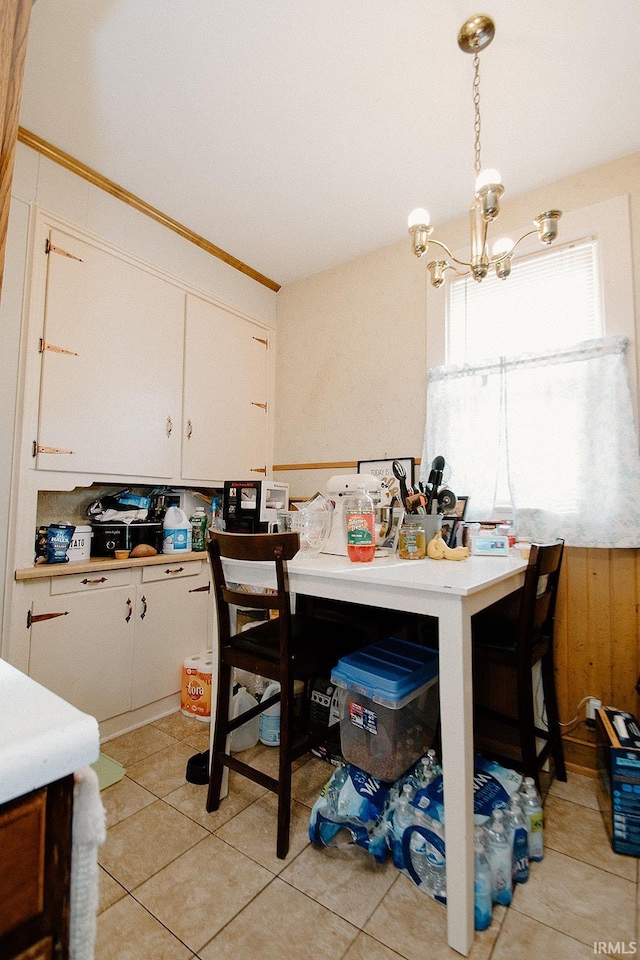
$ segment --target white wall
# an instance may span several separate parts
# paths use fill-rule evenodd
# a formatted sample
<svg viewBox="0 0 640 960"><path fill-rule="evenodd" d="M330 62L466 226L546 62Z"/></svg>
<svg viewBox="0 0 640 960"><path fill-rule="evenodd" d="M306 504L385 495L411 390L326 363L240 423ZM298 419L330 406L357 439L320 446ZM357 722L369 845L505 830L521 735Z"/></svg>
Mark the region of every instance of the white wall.
<svg viewBox="0 0 640 960"><path fill-rule="evenodd" d="M28 264L29 207L33 203L76 224L258 318L275 325L275 293L123 202L108 194L23 144L17 143L0 314L0 354L3 364L3 375L0 379L0 401L3 414L3 426L0 432L0 571L11 565L11 558L7 558L7 549L14 429L21 412L16 407L19 379L19 357L23 304ZM0 601L0 623L2 618L2 605Z"/></svg>
<svg viewBox="0 0 640 960"><path fill-rule="evenodd" d="M421 457L426 407L426 375L428 367L442 362L443 312L427 308L427 265L413 256L408 238L338 267L281 287L277 295L278 345L276 382L275 465L357 460L399 456ZM566 213L628 193L631 224L636 344L640 269L640 152L518 196L504 195L499 229L505 233L517 230L545 209L558 208ZM276 471L275 477L290 482L290 495L305 497L325 488L328 476L350 469ZM438 226L434 233L454 250L468 246L468 216ZM444 291L429 291L429 304Z"/></svg>

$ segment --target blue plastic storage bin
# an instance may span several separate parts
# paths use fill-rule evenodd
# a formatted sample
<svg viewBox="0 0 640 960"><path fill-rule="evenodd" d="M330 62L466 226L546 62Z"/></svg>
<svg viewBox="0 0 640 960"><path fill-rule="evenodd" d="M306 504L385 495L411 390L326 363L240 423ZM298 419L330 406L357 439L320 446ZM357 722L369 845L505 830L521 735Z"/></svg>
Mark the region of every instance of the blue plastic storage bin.
<svg viewBox="0 0 640 960"><path fill-rule="evenodd" d="M345 759L381 780L395 780L423 755L432 744L438 716L438 652L399 638L391 637L342 658L332 672L332 681L339 689L340 729L342 753Z"/></svg>

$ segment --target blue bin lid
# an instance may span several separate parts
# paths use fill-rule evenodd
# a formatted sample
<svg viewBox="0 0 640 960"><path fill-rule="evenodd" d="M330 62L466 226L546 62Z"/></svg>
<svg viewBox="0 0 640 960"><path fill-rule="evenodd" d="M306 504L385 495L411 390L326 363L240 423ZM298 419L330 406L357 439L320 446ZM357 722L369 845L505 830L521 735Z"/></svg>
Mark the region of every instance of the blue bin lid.
<svg viewBox="0 0 640 960"><path fill-rule="evenodd" d="M393 702L407 698L416 690L433 680L438 674L438 652L425 647L399 638L390 637L341 658L332 672L332 681L348 689L353 689L369 697Z"/></svg>

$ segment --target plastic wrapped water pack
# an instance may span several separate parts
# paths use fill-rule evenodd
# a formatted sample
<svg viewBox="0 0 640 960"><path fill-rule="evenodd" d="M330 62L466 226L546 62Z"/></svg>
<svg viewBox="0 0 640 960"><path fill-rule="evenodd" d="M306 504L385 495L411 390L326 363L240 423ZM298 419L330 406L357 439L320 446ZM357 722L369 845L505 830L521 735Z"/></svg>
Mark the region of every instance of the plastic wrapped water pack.
<svg viewBox="0 0 640 960"><path fill-rule="evenodd" d="M380 781L351 763L337 767L313 807L310 820L309 835L312 842L332 847L355 844L369 851L378 862L384 862L390 850L396 868L407 875L424 893L446 904L446 873L445 810L443 798L443 779L439 767L426 769L427 755L393 783ZM474 824L481 827L489 820L495 807L507 807L511 795L519 790L523 780L520 774L493 761L477 755L474 759Z"/></svg>
<svg viewBox="0 0 640 960"><path fill-rule="evenodd" d="M391 784L378 780L351 763L337 767L312 808L310 819L309 834L311 841L326 846L342 846L348 844L355 844L369 851L378 862L384 862L388 854L388 848L383 830L386 824L383 815Z"/></svg>

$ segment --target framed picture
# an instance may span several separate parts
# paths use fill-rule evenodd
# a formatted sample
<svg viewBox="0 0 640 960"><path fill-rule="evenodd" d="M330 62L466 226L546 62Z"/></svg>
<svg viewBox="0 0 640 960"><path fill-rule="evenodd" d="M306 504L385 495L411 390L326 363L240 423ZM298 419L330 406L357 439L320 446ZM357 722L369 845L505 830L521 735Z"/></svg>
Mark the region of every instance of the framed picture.
<svg viewBox="0 0 640 960"><path fill-rule="evenodd" d="M359 461L357 471L359 473L372 475L379 479L389 489L390 499L395 495L399 504L403 504L402 498L400 494L400 484L393 471L393 464L395 459L404 468L406 475L406 484L407 488L413 487L414 468L415 462L414 458L393 458L380 460Z"/></svg>
<svg viewBox="0 0 640 960"><path fill-rule="evenodd" d="M456 505L453 511L443 519L448 519L452 517L462 521L465 518L469 496L459 496L457 499Z"/></svg>

